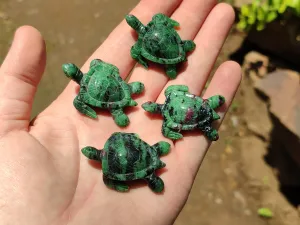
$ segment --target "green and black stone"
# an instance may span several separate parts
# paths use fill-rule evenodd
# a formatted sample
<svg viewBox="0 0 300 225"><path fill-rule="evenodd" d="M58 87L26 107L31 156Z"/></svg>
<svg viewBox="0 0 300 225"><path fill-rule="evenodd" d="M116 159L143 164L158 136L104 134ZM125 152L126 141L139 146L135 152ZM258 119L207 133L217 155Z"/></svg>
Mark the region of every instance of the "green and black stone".
<svg viewBox="0 0 300 225"><path fill-rule="evenodd" d="M225 103L225 98L220 95L213 96L207 99L203 99L188 92L188 87L183 85L170 85L165 91L166 100L164 104L159 104L151 102L144 103L142 106L144 110L153 113L159 113L163 115L163 119L162 132L164 136L174 140L184 138L180 131L185 130L192 130L199 129L207 136L209 140L214 141L218 140L219 136L217 130L212 127L212 122L221 118L214 110L219 107Z"/></svg>
<svg viewBox="0 0 300 225"><path fill-rule="evenodd" d="M129 124L129 117L123 112L123 108L127 106L135 106L138 104L131 97L132 94L140 94L144 89L144 85L139 82L135 82L128 84L120 77L118 68L112 64L106 63L99 59L95 59L91 61L89 71L84 75L77 66L71 63L65 64L62 67L65 74L80 85L80 90L73 103L76 109L83 114L92 118L97 118L97 113L90 107L97 107L103 109L108 109L112 115L117 125L124 127Z"/></svg>
<svg viewBox="0 0 300 225"><path fill-rule="evenodd" d="M155 171L166 166L160 159L159 157L166 154L170 151L170 143L162 141L151 146L139 138L136 134L116 132L117 133L112 134L110 138L106 142L103 150L97 150L96 148L88 146L82 149L82 153L89 159L94 160L101 161L103 172L103 182L109 187L122 192L130 190L125 181L129 181L141 179L146 180L150 188L155 192L162 192L164 188L164 183L162 179L155 175Z"/></svg>
<svg viewBox="0 0 300 225"><path fill-rule="evenodd" d="M148 68L148 63L144 60L146 59L153 62L165 65L166 69L166 73L171 79L175 79L177 75L177 70L176 65L179 63L187 60L187 52L194 50L196 46L194 42L190 40L182 40L177 32L174 27L178 27L179 23L171 19L167 16L163 14L159 13L154 15L151 21L145 26L133 15L127 15L126 18L127 23L138 33L138 38L137 42L131 49L131 54L132 58L138 61L142 65L146 68Z"/></svg>

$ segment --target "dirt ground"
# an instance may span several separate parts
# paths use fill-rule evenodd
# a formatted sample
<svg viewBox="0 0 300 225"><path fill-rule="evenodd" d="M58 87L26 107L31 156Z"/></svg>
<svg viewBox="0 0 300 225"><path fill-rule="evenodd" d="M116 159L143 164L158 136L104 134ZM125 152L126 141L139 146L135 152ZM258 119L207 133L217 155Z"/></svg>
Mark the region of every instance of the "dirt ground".
<svg viewBox="0 0 300 225"><path fill-rule="evenodd" d="M255 122L257 116L264 115L262 122L264 127L272 127L265 103L256 96L251 85L245 77L232 107L221 129L220 140L212 145L200 169L189 199L184 209L176 221L176 225L186 224L195 225L266 225L295 225L300 224L300 215L295 206L290 205L286 199L278 190L279 184L272 169L264 160L264 156L267 152L268 141L259 138L247 128L249 121ZM71 60L78 65L82 64L98 45L107 37L110 32L123 18L126 14L139 0L78 0L70 1L48 0L1 0L0 5L0 64L9 46L15 28L24 24L33 25L41 31L46 40L48 55L46 71L38 91L33 110L33 116L45 108L63 89L69 80L62 75L61 64ZM217 61L216 66L226 60L230 54L238 49L243 40L244 36L233 31L226 43L220 56ZM258 217L257 210L261 207L270 207L274 213L274 218L268 220ZM245 105L255 106L248 109Z"/></svg>

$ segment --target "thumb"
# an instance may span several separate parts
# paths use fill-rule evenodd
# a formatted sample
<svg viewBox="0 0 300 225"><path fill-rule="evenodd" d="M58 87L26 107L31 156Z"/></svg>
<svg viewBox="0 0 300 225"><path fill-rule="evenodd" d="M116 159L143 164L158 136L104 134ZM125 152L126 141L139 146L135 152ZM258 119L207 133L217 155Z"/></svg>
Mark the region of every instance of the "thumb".
<svg viewBox="0 0 300 225"><path fill-rule="evenodd" d="M0 69L0 137L13 130L28 130L30 120L30 116L34 97L35 94L45 68L46 58L44 41L40 33L35 28L28 26L23 26L17 30L11 47Z"/></svg>

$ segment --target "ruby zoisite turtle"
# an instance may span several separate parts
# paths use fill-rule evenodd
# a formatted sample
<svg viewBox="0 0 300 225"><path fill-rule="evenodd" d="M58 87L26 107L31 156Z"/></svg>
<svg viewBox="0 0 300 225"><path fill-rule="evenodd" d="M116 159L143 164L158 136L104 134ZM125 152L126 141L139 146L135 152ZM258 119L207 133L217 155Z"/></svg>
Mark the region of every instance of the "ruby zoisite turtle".
<svg viewBox="0 0 300 225"><path fill-rule="evenodd" d="M196 46L194 42L190 40L182 40L177 32L174 27L178 27L179 23L176 21L171 19L167 16L163 14L159 13L154 15L152 19L146 26L141 23L134 15L127 15L126 18L127 23L138 33L138 38L137 42L131 49L131 54L132 58L138 61L142 65L146 68L148 68L148 63L144 60L146 59L155 63L164 64L166 69L166 73L171 79L175 79L177 75L177 70L176 65L181 62L186 61L187 57L187 52L194 50Z"/></svg>
<svg viewBox="0 0 300 225"><path fill-rule="evenodd" d="M118 68L112 64L106 63L99 59L95 59L91 61L89 71L84 75L77 66L71 63L65 64L62 67L65 74L80 85L80 89L79 93L74 100L73 103L76 109L83 114L92 118L97 118L97 114L91 107L91 106L109 110L113 117L116 124L122 127L129 125L129 117L123 112L123 108L127 106L136 106L137 102L132 99L130 95L141 93L144 89L144 85L140 82L135 82L128 84L120 77Z"/></svg>
<svg viewBox="0 0 300 225"><path fill-rule="evenodd" d="M105 144L104 149L100 150L90 146L86 147L81 150L86 157L92 160L96 160L102 162L103 180L106 185L111 188L121 192L129 191L129 186L124 182L127 181L142 179L146 180L150 188L155 192L162 192L164 188L164 183L162 179L155 175L155 171L166 166L159 158L159 157L168 153L170 149L170 143L162 141L151 146L142 140L135 133L125 133L117 132L112 134Z"/></svg>
<svg viewBox="0 0 300 225"><path fill-rule="evenodd" d="M165 91L166 100L164 104L159 104L151 102L144 103L142 106L143 110L153 113L159 113L163 115L163 119L162 132L164 136L174 140L180 139L184 136L179 131L186 130L190 130L199 129L207 136L209 140L214 141L218 140L219 137L216 129L212 128L212 122L221 118L214 110L219 107L225 103L225 98L220 95L213 96L207 99L203 99L199 97L188 92L188 87L184 85L170 85Z"/></svg>

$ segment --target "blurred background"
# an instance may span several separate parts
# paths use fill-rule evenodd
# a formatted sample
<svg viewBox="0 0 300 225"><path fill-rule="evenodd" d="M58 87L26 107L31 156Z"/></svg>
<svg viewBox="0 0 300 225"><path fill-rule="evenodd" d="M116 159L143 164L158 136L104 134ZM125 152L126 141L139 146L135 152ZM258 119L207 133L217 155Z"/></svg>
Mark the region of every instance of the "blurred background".
<svg viewBox="0 0 300 225"><path fill-rule="evenodd" d="M299 78L300 56L300 0L270 0L266 1L250 0L232 0L227 2L234 6L237 16L236 23L232 30L216 63L215 68L228 59L236 60L243 66L243 81L225 121L220 130L220 140L213 144L200 169L189 199L184 209L176 221L176 225L186 224L197 225L299 225L300 221L300 86ZM32 25L41 31L46 41L48 55L46 71L35 99L32 116L36 115L55 99L69 81L62 73L61 68L62 63L71 61L81 66L88 57L106 38L112 30L139 1L135 0L28 0L0 0L0 64L3 61L11 42L14 31L18 26L26 24Z"/></svg>

